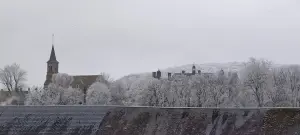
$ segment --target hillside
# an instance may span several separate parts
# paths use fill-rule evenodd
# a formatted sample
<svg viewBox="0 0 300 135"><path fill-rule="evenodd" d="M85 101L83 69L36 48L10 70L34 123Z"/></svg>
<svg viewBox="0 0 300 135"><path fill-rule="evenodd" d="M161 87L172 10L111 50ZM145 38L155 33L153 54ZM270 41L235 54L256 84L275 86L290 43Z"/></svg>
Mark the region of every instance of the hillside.
<svg viewBox="0 0 300 135"><path fill-rule="evenodd" d="M201 70L201 72L206 73L215 73L221 70L222 68L225 72L225 73L230 71L234 72L235 71L239 71L244 67L244 63L242 62L229 62L227 63L213 63L199 64L195 64L196 68L196 70ZM118 80L123 82L127 84L130 84L136 80L150 77L152 76L152 72L155 72L153 71L148 71L150 72L141 73L137 73L128 75L123 77L119 79ZM162 76L165 77L166 77L168 72L174 73L178 73L184 70L187 72L192 72L192 68L193 64L187 64L185 65L180 66L165 68L167 69L160 69L162 72ZM271 65L275 68L280 67L285 67L289 65L276 64Z"/></svg>
<svg viewBox="0 0 300 135"><path fill-rule="evenodd" d="M222 69L226 72L231 71L239 71L244 66L243 63L239 62L231 62L229 63L213 63L199 64L195 64L196 68L196 70L201 70L203 72L207 72L214 73ZM182 72L180 71L185 70L187 72L191 72L193 64L189 64L185 65L174 67L167 68L162 70L164 72L169 72L173 73Z"/></svg>
<svg viewBox="0 0 300 135"><path fill-rule="evenodd" d="M196 68L196 70L201 70L201 72L207 72L214 73L222 69L226 72L231 71L239 71L244 66L242 62L232 62L228 63L215 63L199 64L195 64ZM168 71L169 72L174 73L182 72L180 71L184 70L187 72L191 72L193 64L188 64L184 65L175 67L171 67L164 69L160 69L162 72L162 76L167 76ZM143 78L151 77L153 71L151 71L144 73L140 73L132 74L125 76L117 80L120 80L126 83L130 82Z"/></svg>

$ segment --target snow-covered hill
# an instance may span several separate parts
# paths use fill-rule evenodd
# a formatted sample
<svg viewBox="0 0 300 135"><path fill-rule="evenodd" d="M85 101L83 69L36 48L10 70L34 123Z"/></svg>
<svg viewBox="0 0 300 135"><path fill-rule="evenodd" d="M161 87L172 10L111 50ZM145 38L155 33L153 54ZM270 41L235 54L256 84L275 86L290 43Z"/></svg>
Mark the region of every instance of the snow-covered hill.
<svg viewBox="0 0 300 135"><path fill-rule="evenodd" d="M225 73L230 71L233 72L237 72L241 70L245 66L243 62L230 62L226 63L213 63L199 64L195 64L197 72L199 70L201 70L202 73L215 73L221 70L222 68L225 72ZM188 64L180 66L165 68L167 69L160 69L162 73L162 76L166 77L168 72L175 73L179 73L183 71L181 70L185 70L187 72L192 72L192 68L193 64ZM151 71L143 73L138 73L125 76L119 79L120 80L124 81L125 83L129 81L131 82L141 78L151 77L152 76L152 72L154 72L155 71ZM273 67L289 66L287 65L277 64L273 64Z"/></svg>
<svg viewBox="0 0 300 135"><path fill-rule="evenodd" d="M228 63L213 63L199 64L195 64L196 68L196 70L201 70L201 72L207 72L214 73L222 69L226 72L231 71L238 71L245 66L244 65L244 64L240 62L232 62ZM169 72L173 73L182 72L180 71L185 70L187 72L191 72L193 64L186 64L188 65L184 65L176 67L172 67L165 69L161 70L164 72Z"/></svg>
<svg viewBox="0 0 300 135"><path fill-rule="evenodd" d="M237 71L244 67L243 63L239 62L231 62L229 63L218 63L200 64L195 64L196 68L196 70L201 70L201 72L207 72L214 73L222 69L226 72L231 71ZM167 76L168 71L169 72L174 73L178 73L184 70L187 72L192 72L192 68L193 64L188 64L180 66L167 68L165 69L160 69L162 73L162 76ZM153 71L148 71L150 72L141 73L137 73L128 75L121 78L119 80L123 81L125 83L130 83L136 80L143 78L151 77L152 76L152 72L155 72Z"/></svg>

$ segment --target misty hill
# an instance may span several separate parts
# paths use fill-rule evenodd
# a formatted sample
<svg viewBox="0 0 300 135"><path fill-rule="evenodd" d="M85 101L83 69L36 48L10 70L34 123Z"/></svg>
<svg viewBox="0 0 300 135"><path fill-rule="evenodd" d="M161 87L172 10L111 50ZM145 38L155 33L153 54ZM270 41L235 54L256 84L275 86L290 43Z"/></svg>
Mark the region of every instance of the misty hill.
<svg viewBox="0 0 300 135"><path fill-rule="evenodd" d="M215 73L221 70L222 68L225 72L225 73L230 71L233 72L237 72L241 70L241 69L245 67L244 62L229 62L227 63L211 63L199 64L195 64L196 68L196 70L201 70L201 72L206 73ZM152 76L152 72L157 71L157 68L156 70L143 73L137 73L128 75L123 77L117 80L123 81L125 83L129 83L129 84L135 81L136 80L144 78L151 78ZM162 72L162 76L164 76L166 77L168 72L175 73L179 73L183 71L181 70L185 70L187 72L192 72L192 68L193 64L187 64L185 65L180 66L165 68L167 69L160 69ZM289 65L277 64L273 64L271 65L275 68L280 67L285 67Z"/></svg>
<svg viewBox="0 0 300 135"><path fill-rule="evenodd" d="M195 64L196 68L196 70L201 70L201 72L203 72L216 73L216 72L221 70L222 68L225 72L232 71L238 71L245 66L244 65L242 62L230 62L228 63L217 63L199 64ZM152 76L152 72L156 71L158 70L153 70L155 71L151 71L143 73L138 73L127 75L117 80L122 81L127 84L130 84L136 80L144 78L151 78ZM192 72L192 68L193 64L187 64L185 65L180 66L165 68L167 69L160 69L162 72L162 76L167 76L167 73L170 72L173 74L174 73L179 73L183 70L185 70L187 72Z"/></svg>
<svg viewBox="0 0 300 135"><path fill-rule="evenodd" d="M201 72L203 72L214 73L220 71L222 68L225 72L232 71L238 71L244 67L244 63L240 62L231 62L227 63L215 63L199 64L195 64L196 68L196 70L201 70ZM193 64L187 64L185 65L180 66L165 68L167 69L160 69L163 73L166 72L176 73L180 73L183 69L184 70L187 72L192 72L192 68ZM155 71L150 71L145 73L141 73L131 74L127 76L123 76L125 77L136 78L142 77L146 77L150 76L151 78L151 73L158 70L153 70Z"/></svg>
<svg viewBox="0 0 300 135"><path fill-rule="evenodd" d="M213 63L199 64L195 64L196 68L196 70L201 70L201 72L204 72L213 73L217 72L222 69L226 72L231 71L238 71L245 66L244 65L242 62L230 62L228 63ZM174 67L172 67L164 69L162 69L162 72L166 72L177 73L182 72L180 71L185 70L187 72L192 72L192 68L193 64L189 64L180 66Z"/></svg>
<svg viewBox="0 0 300 135"><path fill-rule="evenodd" d="M229 72L229 71L233 72L237 72L241 70L241 69L245 67L245 63L243 62L230 62L226 63L213 63L199 64L195 64L196 68L196 70L201 70L201 72L206 73L215 73L221 70L222 68L225 72ZM162 72L166 72L177 73L182 72L180 71L184 70L187 72L192 72L192 68L193 64L189 64L180 66L174 67L172 67L165 69L162 70ZM280 67L284 67L289 65L277 64L273 64L271 65L275 68Z"/></svg>

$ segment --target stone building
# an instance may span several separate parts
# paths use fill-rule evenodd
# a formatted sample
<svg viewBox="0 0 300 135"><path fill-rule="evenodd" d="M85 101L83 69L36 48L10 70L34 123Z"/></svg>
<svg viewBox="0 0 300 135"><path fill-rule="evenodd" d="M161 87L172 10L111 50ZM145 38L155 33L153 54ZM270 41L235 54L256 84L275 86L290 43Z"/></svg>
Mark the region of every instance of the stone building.
<svg viewBox="0 0 300 135"><path fill-rule="evenodd" d="M157 79L161 79L161 71L159 70L155 72L152 72L152 77Z"/></svg>
<svg viewBox="0 0 300 135"><path fill-rule="evenodd" d="M59 73L59 63L56 58L55 50L53 44L52 47L50 57L48 61L47 62L47 68L46 79L44 83L44 88L47 88L48 86L52 81L52 76L55 74ZM71 83L71 87L74 88L78 88L84 90L88 89L88 87L96 81L99 76L100 75L75 75L77 76L72 76L73 78L73 82Z"/></svg>
<svg viewBox="0 0 300 135"><path fill-rule="evenodd" d="M52 47L50 57L48 61L47 62L47 70L46 79L44 84L44 88L45 88L52 82L52 78L53 74L57 74L58 73L58 69L59 63L56 58L55 49L54 51L54 47L52 44Z"/></svg>
<svg viewBox="0 0 300 135"><path fill-rule="evenodd" d="M192 67L192 72L190 73L188 73L184 70L183 69L181 73L175 73L173 74L169 72L167 74L167 78L170 80L175 77L178 76L184 75L187 76L199 75L203 75L205 77L209 77L215 74L213 73L202 73L201 70L196 70L196 66L194 64ZM158 72L152 72L152 77L155 78L159 79L162 78L162 74L160 70L156 71Z"/></svg>

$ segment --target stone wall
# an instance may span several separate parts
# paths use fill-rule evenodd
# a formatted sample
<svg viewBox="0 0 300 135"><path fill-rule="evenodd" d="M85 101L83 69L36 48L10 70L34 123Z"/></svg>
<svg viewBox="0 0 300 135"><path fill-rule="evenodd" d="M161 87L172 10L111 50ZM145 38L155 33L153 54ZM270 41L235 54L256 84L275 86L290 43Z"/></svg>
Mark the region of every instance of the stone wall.
<svg viewBox="0 0 300 135"><path fill-rule="evenodd" d="M300 109L250 109L225 109L191 108L163 108L141 107L124 107L102 106L2 106L0 109L0 135L8 135L12 134L23 135L36 135L41 134L52 135L87 135L91 134L96 135L245 135L289 135L300 134Z"/></svg>

